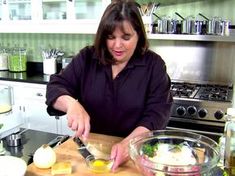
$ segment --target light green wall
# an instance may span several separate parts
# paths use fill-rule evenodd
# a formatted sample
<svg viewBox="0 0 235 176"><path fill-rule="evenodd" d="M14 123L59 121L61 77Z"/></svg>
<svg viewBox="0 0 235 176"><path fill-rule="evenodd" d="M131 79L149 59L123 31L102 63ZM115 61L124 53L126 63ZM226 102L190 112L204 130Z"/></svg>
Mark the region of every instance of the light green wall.
<svg viewBox="0 0 235 176"><path fill-rule="evenodd" d="M94 35L90 35L70 34L38 34L10 33L0 33L0 44L7 47L11 48L15 46L25 47L27 50L28 59L29 61L38 62L42 62L41 52L41 48L46 48L50 49L51 48L57 48L67 53L65 54L68 55L73 55L77 53L82 48L87 45L89 45L93 43L93 41Z"/></svg>
<svg viewBox="0 0 235 176"><path fill-rule="evenodd" d="M160 2L160 4L159 8L155 10L155 13L160 16L165 15L172 17L174 17L176 11L184 17L191 16L189 15L197 16L199 12L210 18L217 16L221 17L224 19L231 20L232 23L235 24L235 10L234 12L235 4L235 0L159 0L153 2ZM154 1L148 0L137 0L138 3L142 4L146 4Z"/></svg>
<svg viewBox="0 0 235 176"><path fill-rule="evenodd" d="M77 53L80 49L89 44L92 44L93 42L94 35L90 35L84 34L85 35L77 34L22 34L14 33L16 34L6 33L0 33L0 44L7 46L13 47L15 44L21 46L25 46L28 51L28 60L36 62L41 62L42 60L41 56L40 47L46 47L59 48L64 51L66 51L69 55ZM179 13L183 16L193 15L197 15L199 12L203 14L208 17L219 16L223 18L231 20L232 24L235 24L235 0L160 0L154 2L161 2L160 8L155 11L159 15L166 15L173 16L175 12ZM138 3L143 3L150 2L150 0L142 0Z"/></svg>

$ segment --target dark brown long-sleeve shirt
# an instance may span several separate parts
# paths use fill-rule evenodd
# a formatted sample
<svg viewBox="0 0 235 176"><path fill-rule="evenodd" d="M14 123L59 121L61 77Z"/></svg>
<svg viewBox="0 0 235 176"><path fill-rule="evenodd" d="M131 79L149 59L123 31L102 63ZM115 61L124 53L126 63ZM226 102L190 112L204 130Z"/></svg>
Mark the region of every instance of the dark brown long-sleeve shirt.
<svg viewBox="0 0 235 176"><path fill-rule="evenodd" d="M48 106L48 112L52 115L54 111L52 105L57 98L62 95L70 95L79 101L84 107L90 116L91 132L95 132L100 133L119 136L126 136L132 132L137 126L144 126L151 130L161 129L165 128L169 119L170 110L172 102L172 97L170 91L170 80L168 75L166 72L166 65L159 55L149 50L142 56L133 56L130 60L125 68L119 73L115 79L112 78L112 74L111 65L103 66L95 56L93 47L86 47L80 51L80 52L64 70L59 74L52 75L50 81L47 86L46 103Z"/></svg>

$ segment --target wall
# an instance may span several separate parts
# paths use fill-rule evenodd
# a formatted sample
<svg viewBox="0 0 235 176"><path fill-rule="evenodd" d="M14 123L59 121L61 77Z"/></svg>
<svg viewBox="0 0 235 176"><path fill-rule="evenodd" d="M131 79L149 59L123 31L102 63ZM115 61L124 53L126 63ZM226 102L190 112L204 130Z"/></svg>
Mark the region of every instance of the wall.
<svg viewBox="0 0 235 176"><path fill-rule="evenodd" d="M168 67L168 72L173 79L179 79L195 81L200 80L200 81L231 82L235 82L235 74L233 70L234 66L235 43L215 42L202 42L159 40L150 40L151 48L152 49L160 54L166 62ZM14 47L16 45L27 48L28 52L28 60L35 62L42 62L41 52L40 48L57 48L66 52L66 55L75 55L79 50L85 46L93 43L94 35L72 34L22 34L0 33L0 44L10 47ZM229 19L235 24L235 12L232 7L235 7L235 0L178 0L158 0L161 4L159 9L155 10L158 15L168 15L173 16L176 11L183 16L192 15L196 15L200 12L209 17L216 16L220 16L224 18ZM145 3L150 2L150 0L142 0L138 3Z"/></svg>
<svg viewBox="0 0 235 176"><path fill-rule="evenodd" d="M235 13L234 9L235 5L235 0L155 0L156 3L160 2L160 4L159 8L155 11L156 14L160 16L166 15L171 17L175 17L175 12L177 12L183 16L184 17L186 17L190 15L197 16L199 12L210 18L217 16L221 17L224 19L230 20L234 25L235 23ZM141 4L147 3L149 2L153 2L153 0L136 0Z"/></svg>
<svg viewBox="0 0 235 176"><path fill-rule="evenodd" d="M27 48L27 57L29 61L38 62L42 62L41 52L41 48L57 48L61 50L66 52L66 55L73 55L77 53L80 49L87 45L91 44L93 41L94 35L90 35L70 34L35 34L27 33L29 34L19 33L13 33L15 34L9 33L0 33L0 45L2 45L11 48L15 46L18 46Z"/></svg>

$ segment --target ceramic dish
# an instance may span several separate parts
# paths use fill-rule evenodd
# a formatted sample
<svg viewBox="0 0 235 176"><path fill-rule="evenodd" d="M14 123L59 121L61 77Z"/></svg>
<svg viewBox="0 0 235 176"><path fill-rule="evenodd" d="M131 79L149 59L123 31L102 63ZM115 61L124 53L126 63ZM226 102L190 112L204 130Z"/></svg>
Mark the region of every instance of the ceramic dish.
<svg viewBox="0 0 235 176"><path fill-rule="evenodd" d="M12 156L0 156L0 175L7 176L24 176L27 168L27 164L26 163L23 159Z"/></svg>

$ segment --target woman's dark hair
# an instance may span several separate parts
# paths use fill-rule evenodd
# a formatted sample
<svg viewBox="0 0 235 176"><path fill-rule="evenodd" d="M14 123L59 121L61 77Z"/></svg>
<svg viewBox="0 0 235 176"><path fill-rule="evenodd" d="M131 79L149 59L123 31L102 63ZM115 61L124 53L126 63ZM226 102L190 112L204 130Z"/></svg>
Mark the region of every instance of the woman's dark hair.
<svg viewBox="0 0 235 176"><path fill-rule="evenodd" d="M149 46L145 31L145 30L141 16L136 2L132 0L113 0L111 4L107 7L101 19L96 35L94 43L95 51L97 56L100 60L101 63L106 64L110 64L115 63L114 59L110 54L108 50L106 45L106 41L109 35L112 35L116 28L116 27L120 27L120 28L125 34L125 30L123 27L123 23L126 19L131 24L135 31L136 31L139 38L134 54L137 55L143 54L148 48Z"/></svg>

